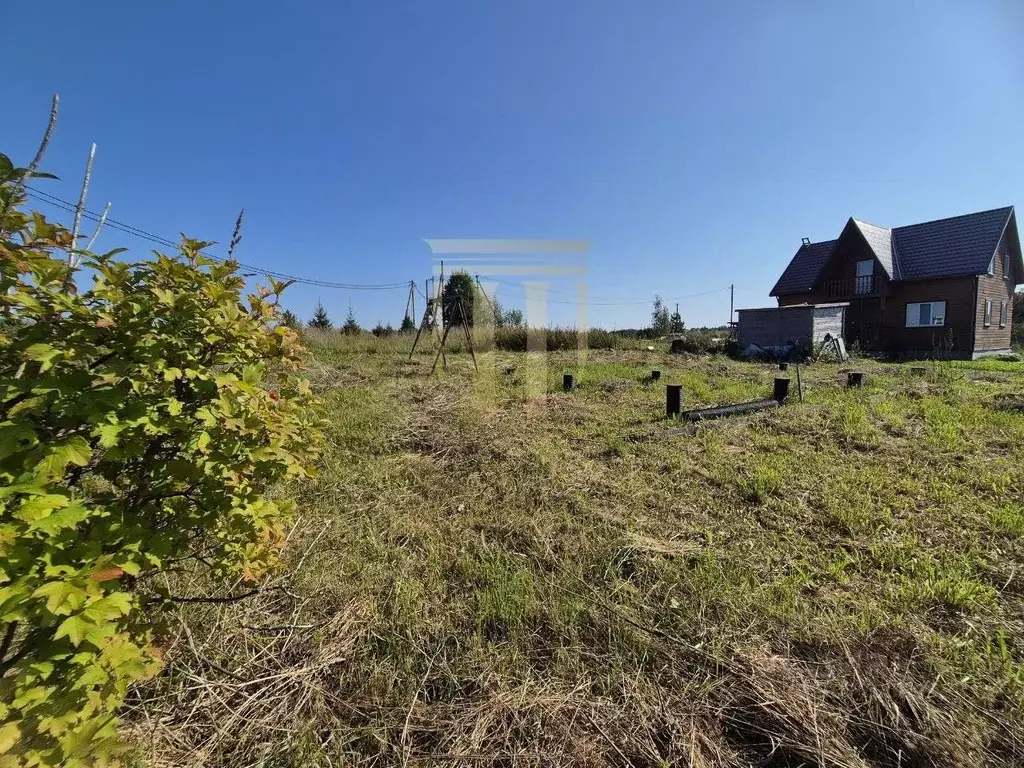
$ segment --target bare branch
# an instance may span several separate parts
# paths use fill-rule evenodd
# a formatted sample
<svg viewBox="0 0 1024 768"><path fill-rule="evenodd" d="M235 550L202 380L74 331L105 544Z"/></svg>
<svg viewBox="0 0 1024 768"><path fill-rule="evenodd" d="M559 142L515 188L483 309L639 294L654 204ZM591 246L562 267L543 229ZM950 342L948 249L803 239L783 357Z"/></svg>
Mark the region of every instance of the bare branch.
<svg viewBox="0 0 1024 768"><path fill-rule="evenodd" d="M218 597L191 597L170 595L167 599L176 603L209 603L213 604L224 603L234 603L274 589L283 589L283 587L272 587L270 588L258 588L241 594Z"/></svg>
<svg viewBox="0 0 1024 768"><path fill-rule="evenodd" d="M93 234L84 249L86 251L91 251L92 248L105 222L111 207L111 202L108 201L98 222L95 230Z"/></svg>
<svg viewBox="0 0 1024 768"><path fill-rule="evenodd" d="M71 241L68 252L68 263L70 267L75 267L81 258L75 259L75 252L81 224L82 215L84 210L94 162L96 150L96 145L94 142L91 146L78 202L76 206L73 222L72 234Z"/></svg>
<svg viewBox="0 0 1024 768"><path fill-rule="evenodd" d="M12 203L18 196L27 179L32 177L36 171L48 147L57 121L59 109L59 94L53 95L48 125L36 154L29 166L26 173L17 182L9 197L5 200L0 216L5 215Z"/></svg>

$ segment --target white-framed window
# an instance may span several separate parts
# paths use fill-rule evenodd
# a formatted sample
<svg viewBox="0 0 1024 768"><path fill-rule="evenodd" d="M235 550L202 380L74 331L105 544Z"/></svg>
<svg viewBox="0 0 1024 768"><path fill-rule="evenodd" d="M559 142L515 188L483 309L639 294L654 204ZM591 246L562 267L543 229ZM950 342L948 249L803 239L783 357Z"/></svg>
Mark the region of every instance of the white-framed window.
<svg viewBox="0 0 1024 768"><path fill-rule="evenodd" d="M1004 280L1011 281L1011 260L1010 253L1008 252L1003 255L1003 276Z"/></svg>
<svg viewBox="0 0 1024 768"><path fill-rule="evenodd" d="M906 327L944 326L945 321L946 301L934 301L934 302L908 303L906 309Z"/></svg>
<svg viewBox="0 0 1024 768"><path fill-rule="evenodd" d="M1004 301L1000 301L1000 307L999 324L1000 328L1005 328L1007 324L1008 314L1008 302Z"/></svg>
<svg viewBox="0 0 1024 768"><path fill-rule="evenodd" d="M857 261L856 266L855 294L861 294L870 293L873 289L873 271L874 259Z"/></svg>
<svg viewBox="0 0 1024 768"><path fill-rule="evenodd" d="M984 308L984 319L983 324L986 328L991 326L992 316L992 300L986 298Z"/></svg>

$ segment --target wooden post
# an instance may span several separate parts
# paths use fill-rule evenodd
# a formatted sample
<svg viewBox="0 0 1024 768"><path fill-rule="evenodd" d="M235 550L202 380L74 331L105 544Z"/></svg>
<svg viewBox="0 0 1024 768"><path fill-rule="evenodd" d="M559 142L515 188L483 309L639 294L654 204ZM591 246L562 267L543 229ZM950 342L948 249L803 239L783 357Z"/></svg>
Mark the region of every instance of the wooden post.
<svg viewBox="0 0 1024 768"><path fill-rule="evenodd" d="M573 374L563 374L563 391L568 392L572 391L575 387L575 380Z"/></svg>
<svg viewBox="0 0 1024 768"><path fill-rule="evenodd" d="M461 321L474 366L475 371L479 372L477 361L475 354L471 332L466 319L465 308L460 295L458 298Z"/></svg>
<svg viewBox="0 0 1024 768"><path fill-rule="evenodd" d="M450 325L446 325L443 332L437 352L434 358L431 370L432 375L436 369L439 358L442 358L444 363L444 368L447 369L447 365L445 353L445 346L448 334L450 330Z"/></svg>
<svg viewBox="0 0 1024 768"><path fill-rule="evenodd" d="M847 386L850 388L858 388L863 386L864 378L864 372L848 372L848 381Z"/></svg>
<svg viewBox="0 0 1024 768"><path fill-rule="evenodd" d="M666 417L670 418L679 416L681 412L682 398L682 386L670 384L666 386Z"/></svg>
<svg viewBox="0 0 1024 768"><path fill-rule="evenodd" d="M799 402L803 403L803 396L800 366L798 363L795 367L796 372L798 392L798 396Z"/></svg>
<svg viewBox="0 0 1024 768"><path fill-rule="evenodd" d="M788 369L788 362L783 361L779 363L778 367L780 371L787 371Z"/></svg>
<svg viewBox="0 0 1024 768"><path fill-rule="evenodd" d="M771 397L780 404L785 402L788 396L790 380L789 378L780 378L774 378L773 396Z"/></svg>
<svg viewBox="0 0 1024 768"><path fill-rule="evenodd" d="M414 342L410 351L409 361L411 361L422 332L428 326L430 317L431 310L433 306L433 301L428 298L427 306L415 337Z"/></svg>
<svg viewBox="0 0 1024 768"><path fill-rule="evenodd" d="M653 381L658 381L661 376L661 370L652 370L649 378Z"/></svg>

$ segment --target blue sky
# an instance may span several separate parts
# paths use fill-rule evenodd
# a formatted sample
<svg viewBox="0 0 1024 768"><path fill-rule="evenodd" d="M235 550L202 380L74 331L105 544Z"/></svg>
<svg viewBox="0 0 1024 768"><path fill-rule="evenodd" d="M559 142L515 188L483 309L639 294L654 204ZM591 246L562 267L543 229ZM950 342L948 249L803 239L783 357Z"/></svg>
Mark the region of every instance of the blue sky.
<svg viewBox="0 0 1024 768"><path fill-rule="evenodd" d="M422 282L432 271L428 237L587 238L593 240L586 279L592 300L633 302L703 293L735 284L737 307L769 305L767 292L801 240L835 238L849 215L889 227L1024 201L1024 160L1018 139L1024 120L1024 4L1015 1L717 3L566 1L479 2L207 3L49 3L46 22L8 3L3 8L6 113L0 150L25 164L35 150L53 91L62 95L61 118L45 167L63 178L39 187L66 199L74 199L90 141L99 144L89 208L113 201L111 217L173 239L178 232L226 243L238 208L247 209L241 259L270 269L344 283ZM359 292L295 285L284 302L305 318L319 297L338 323L351 303L361 324L401 321L405 292ZM728 291L680 301L688 325L719 324L728 318ZM591 306L589 322L612 328L646 323L649 305ZM96 248L125 246L144 256L150 244L109 230ZM572 323L575 309L552 304L549 321ZM503 285L498 297L515 306L523 291ZM555 282L554 291L572 291L573 282Z"/></svg>

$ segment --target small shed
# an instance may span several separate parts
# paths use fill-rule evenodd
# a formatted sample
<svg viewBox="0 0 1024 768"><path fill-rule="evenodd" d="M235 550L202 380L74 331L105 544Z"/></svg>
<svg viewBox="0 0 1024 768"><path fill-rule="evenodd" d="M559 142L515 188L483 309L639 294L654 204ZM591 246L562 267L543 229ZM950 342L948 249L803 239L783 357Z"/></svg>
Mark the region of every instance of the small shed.
<svg viewBox="0 0 1024 768"><path fill-rule="evenodd" d="M812 350L818 347L828 334L832 337L842 337L848 303L829 303L825 304L804 304L776 307L744 309L738 310L737 340L742 349L752 345L766 349L788 347L794 347Z"/></svg>

